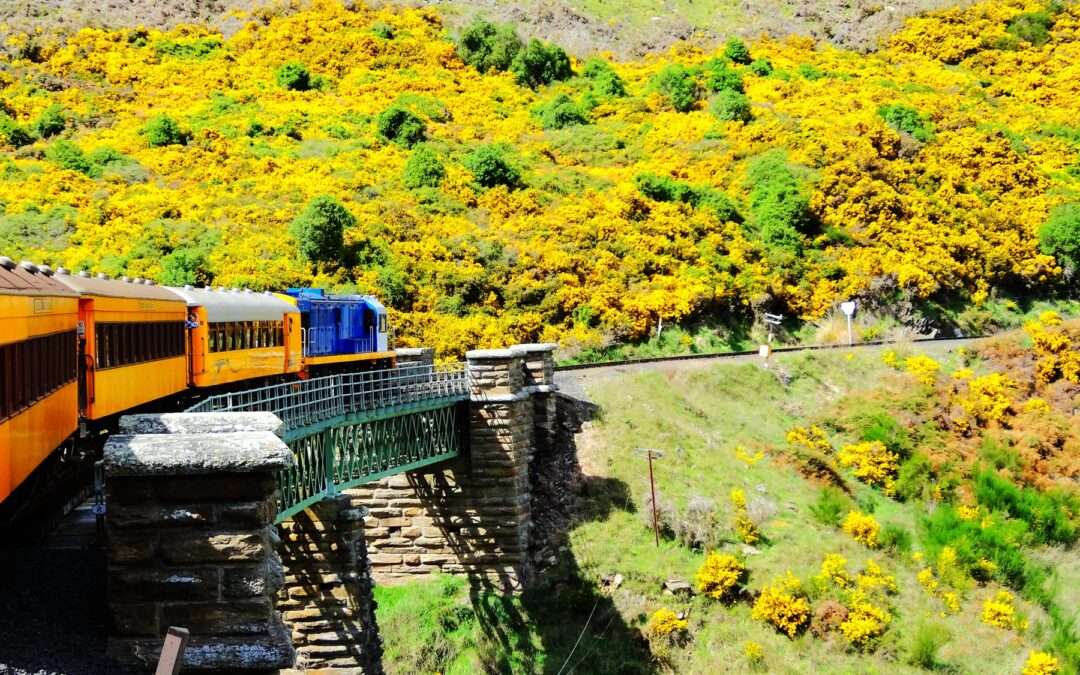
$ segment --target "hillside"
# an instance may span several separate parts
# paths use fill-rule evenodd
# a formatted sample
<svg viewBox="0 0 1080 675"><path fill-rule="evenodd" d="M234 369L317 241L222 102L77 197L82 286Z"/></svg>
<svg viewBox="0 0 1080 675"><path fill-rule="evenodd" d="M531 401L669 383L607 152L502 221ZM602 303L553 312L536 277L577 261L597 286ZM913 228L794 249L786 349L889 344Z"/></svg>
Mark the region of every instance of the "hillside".
<svg viewBox="0 0 1080 675"><path fill-rule="evenodd" d="M470 348L539 340L560 342L569 352L643 338L662 323L726 322L744 333L763 310L820 322L841 298L860 298L866 337L898 322L922 328L977 325L1013 297L1067 291L1077 259L1078 130L1074 112L1080 81L1080 8L1009 0L913 19L880 53L865 55L802 38L732 43L712 53L681 43L665 54L637 61L571 60L558 46L523 42L512 29L481 25L461 47L447 39L441 17L433 10L348 8L324 0L300 11L232 15L239 27L227 38L205 25L84 31L62 44L40 35L11 34L5 41L13 56L0 64L0 207L0 251L9 256L167 282L267 288L314 285L378 293L391 307L401 344L433 345L447 358ZM1061 236L1038 239L1039 228L1050 219Z"/></svg>
<svg viewBox="0 0 1080 675"><path fill-rule="evenodd" d="M1017 333L971 349L929 353L908 346L786 355L768 371L751 363L687 364L586 379L593 412L574 442L581 475L558 483L580 499L567 535L536 584L519 598L502 599L453 579L376 589L390 672L485 672L678 673L752 672L795 673L1020 673L1036 654L1057 666L1022 673L1076 673L1079 666L1080 557L1075 547L1080 525L1080 424L1074 413L1080 399L1080 321L1061 326L1052 311ZM644 443L665 453L655 464L661 543L654 545L647 460L634 449Z"/></svg>
<svg viewBox="0 0 1080 675"><path fill-rule="evenodd" d="M756 38L763 34L778 37L803 34L826 40L837 46L865 51L878 48L879 40L899 28L903 20L924 11L967 3L938 0L896 0L887 4L865 0L811 0L738 3L707 0L608 2L601 0L567 0L559 2L485 0L417 1L403 5L434 7L440 11L453 32L458 32L478 17L491 21L516 23L526 35L561 44L579 58L608 51L620 58L636 58L652 52L662 52L678 42L689 40L705 46L718 44L731 37ZM139 25L166 30L184 23L207 21L228 36L243 26L229 13L262 8L296 9L300 4L257 0L131 0L121 3L87 3L64 0L27 0L0 6L0 21L19 31L30 32L39 27L59 35L85 27L117 29Z"/></svg>

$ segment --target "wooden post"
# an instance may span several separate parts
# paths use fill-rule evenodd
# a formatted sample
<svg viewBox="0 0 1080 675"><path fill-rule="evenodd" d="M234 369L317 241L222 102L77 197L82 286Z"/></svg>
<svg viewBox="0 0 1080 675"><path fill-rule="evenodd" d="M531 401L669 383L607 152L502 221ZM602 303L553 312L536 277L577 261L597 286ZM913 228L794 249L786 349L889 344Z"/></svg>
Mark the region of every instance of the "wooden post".
<svg viewBox="0 0 1080 675"><path fill-rule="evenodd" d="M177 675L180 671L183 653L189 638L189 631L185 628L169 626L155 675Z"/></svg>

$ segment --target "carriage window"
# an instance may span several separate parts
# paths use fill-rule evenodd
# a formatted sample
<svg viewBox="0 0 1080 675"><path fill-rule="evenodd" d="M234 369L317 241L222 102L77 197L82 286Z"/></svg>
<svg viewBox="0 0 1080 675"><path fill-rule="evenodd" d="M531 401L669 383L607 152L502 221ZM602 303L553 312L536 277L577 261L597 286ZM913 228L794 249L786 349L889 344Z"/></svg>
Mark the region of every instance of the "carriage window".
<svg viewBox="0 0 1080 675"><path fill-rule="evenodd" d="M143 323L96 323L95 330L96 354L96 366L99 370L168 358L173 358L184 355L185 347L184 335L185 327L183 321L159 321Z"/></svg>
<svg viewBox="0 0 1080 675"><path fill-rule="evenodd" d="M77 356L76 351L77 339L75 331L67 331L0 346L0 368L6 375L0 382L0 420L14 416L35 402L75 380Z"/></svg>
<svg viewBox="0 0 1080 675"><path fill-rule="evenodd" d="M385 314L380 314L378 322L378 333L385 333L387 330L387 318Z"/></svg>

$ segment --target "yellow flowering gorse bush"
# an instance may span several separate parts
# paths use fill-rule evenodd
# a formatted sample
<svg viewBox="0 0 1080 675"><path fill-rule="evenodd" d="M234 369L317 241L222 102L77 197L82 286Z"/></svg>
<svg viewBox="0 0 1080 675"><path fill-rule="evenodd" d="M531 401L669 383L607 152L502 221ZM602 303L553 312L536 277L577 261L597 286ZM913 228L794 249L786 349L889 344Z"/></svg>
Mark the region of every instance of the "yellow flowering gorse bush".
<svg viewBox="0 0 1080 675"><path fill-rule="evenodd" d="M998 591L995 597L989 598L984 602L983 609L980 619L983 623L997 627L1007 629L1023 630L1027 628L1027 621L1017 616L1013 595L1006 591Z"/></svg>
<svg viewBox="0 0 1080 675"><path fill-rule="evenodd" d="M697 572L695 577L698 590L708 597L717 600L723 600L731 597L737 588L740 580L745 573L745 567L739 560L732 556L709 552L704 562Z"/></svg>
<svg viewBox="0 0 1080 675"><path fill-rule="evenodd" d="M866 441L845 446L838 452L838 458L841 465L848 468L852 468L856 477L863 482L872 486L881 486L885 494L892 494L897 474L899 470L899 456L895 453L888 451L884 444L879 441Z"/></svg>
<svg viewBox="0 0 1080 675"><path fill-rule="evenodd" d="M1039 652L1031 651L1028 658L1021 672L1021 675L1053 675L1059 672L1059 661L1052 655L1045 652Z"/></svg>
<svg viewBox="0 0 1080 675"><path fill-rule="evenodd" d="M879 543L878 538L880 527L872 515L850 510L842 523L842 529L849 534L857 541L872 549L878 547Z"/></svg>
<svg viewBox="0 0 1080 675"><path fill-rule="evenodd" d="M792 639L810 623L810 605L803 595L801 582L788 571L786 576L778 577L770 585L763 589L754 604L752 611L752 617L769 623Z"/></svg>

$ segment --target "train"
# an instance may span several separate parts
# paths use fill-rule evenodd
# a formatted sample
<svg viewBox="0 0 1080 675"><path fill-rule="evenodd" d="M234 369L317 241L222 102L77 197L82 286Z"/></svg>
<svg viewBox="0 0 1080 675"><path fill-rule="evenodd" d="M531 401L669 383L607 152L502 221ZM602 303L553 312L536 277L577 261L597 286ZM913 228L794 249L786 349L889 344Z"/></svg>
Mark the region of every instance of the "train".
<svg viewBox="0 0 1080 675"><path fill-rule="evenodd" d="M334 373L394 367L395 363L386 308L373 296L329 294L320 289L291 288L279 293L208 287L167 287L148 280L79 272L0 257L0 512L20 486L26 491L32 476L38 480L47 460L91 444L114 430L120 415L151 410L177 410L209 394Z"/></svg>

